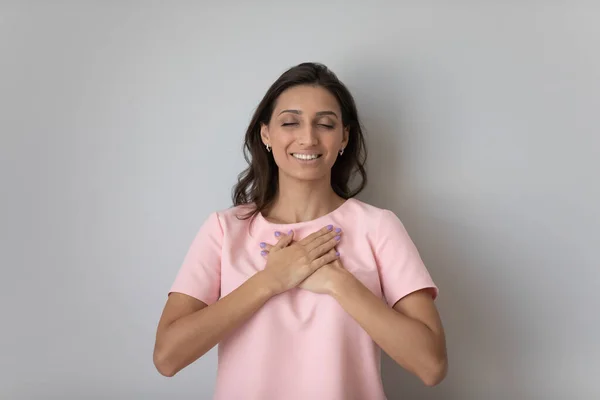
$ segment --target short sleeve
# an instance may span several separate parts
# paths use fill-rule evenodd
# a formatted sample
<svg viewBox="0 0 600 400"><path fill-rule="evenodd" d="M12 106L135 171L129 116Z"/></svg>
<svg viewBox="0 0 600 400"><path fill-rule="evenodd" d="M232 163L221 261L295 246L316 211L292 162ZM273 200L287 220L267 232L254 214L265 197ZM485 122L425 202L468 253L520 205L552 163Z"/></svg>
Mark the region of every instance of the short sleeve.
<svg viewBox="0 0 600 400"><path fill-rule="evenodd" d="M382 289L386 302L392 307L401 299L407 295L421 289L430 289L433 298L437 298L438 290L421 258L417 249L399 218L392 212L388 210L383 210L376 235L375 254L380 274Z"/></svg>
<svg viewBox="0 0 600 400"><path fill-rule="evenodd" d="M221 261L221 254L223 233L217 212L211 214L203 224L196 235L185 257L169 293L176 292L185 294L195 298L209 305L215 303L218 299L220 295Z"/></svg>

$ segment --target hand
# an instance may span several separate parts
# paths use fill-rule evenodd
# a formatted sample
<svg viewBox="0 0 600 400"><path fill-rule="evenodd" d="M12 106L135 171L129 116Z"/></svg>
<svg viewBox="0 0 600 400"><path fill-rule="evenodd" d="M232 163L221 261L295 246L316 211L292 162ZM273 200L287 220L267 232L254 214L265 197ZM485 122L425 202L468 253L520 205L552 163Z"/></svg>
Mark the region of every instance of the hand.
<svg viewBox="0 0 600 400"><path fill-rule="evenodd" d="M299 241L292 243L293 235L291 230L288 235L282 235L276 245L272 246L261 242L261 248L265 249L260 253L264 256L268 255L266 267L262 273L267 279L275 294L279 294L297 286L309 276L322 267L337 259L340 255L334 249L341 237L341 230L335 229L329 225Z"/></svg>
<svg viewBox="0 0 600 400"><path fill-rule="evenodd" d="M339 258L324 266L308 277L298 285L298 287L315 293L332 295L335 289L335 286L342 282L342 278L347 277L347 272L343 266Z"/></svg>
<svg viewBox="0 0 600 400"><path fill-rule="evenodd" d="M332 255L336 254L336 258L331 262L317 270L300 283L297 287L316 293L325 294L331 294L333 289L333 285L337 282L337 278L342 277L346 272L339 258L339 254L334 247L328 252ZM273 246L267 243L261 243L261 248L265 249L261 253L268 261L270 253L275 246ZM289 235L279 233L283 238L288 239L290 244L292 241ZM337 228L335 231L339 234L341 234L341 229Z"/></svg>

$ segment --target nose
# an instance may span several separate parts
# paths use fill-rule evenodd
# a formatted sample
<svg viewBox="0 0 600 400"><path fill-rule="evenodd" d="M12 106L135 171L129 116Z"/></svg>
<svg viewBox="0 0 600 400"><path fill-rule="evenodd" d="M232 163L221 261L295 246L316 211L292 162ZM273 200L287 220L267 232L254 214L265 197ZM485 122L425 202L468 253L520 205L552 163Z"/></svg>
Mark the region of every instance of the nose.
<svg viewBox="0 0 600 400"><path fill-rule="evenodd" d="M303 129L299 129L297 135L298 133L297 139L298 143L303 146L315 146L318 142L318 134L315 128L312 124L306 124Z"/></svg>

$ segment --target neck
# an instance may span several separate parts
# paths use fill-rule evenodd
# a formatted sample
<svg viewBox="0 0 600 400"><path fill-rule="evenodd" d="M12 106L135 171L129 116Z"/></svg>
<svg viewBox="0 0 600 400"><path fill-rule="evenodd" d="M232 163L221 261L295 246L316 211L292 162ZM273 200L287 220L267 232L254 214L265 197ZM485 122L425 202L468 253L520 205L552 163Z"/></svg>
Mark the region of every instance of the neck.
<svg viewBox="0 0 600 400"><path fill-rule="evenodd" d="M331 212L340 206L345 200L337 195L331 187L330 179L326 179L312 182L299 181L286 177L280 175L278 191L273 205L268 211L268 219L277 223L295 223L313 220Z"/></svg>

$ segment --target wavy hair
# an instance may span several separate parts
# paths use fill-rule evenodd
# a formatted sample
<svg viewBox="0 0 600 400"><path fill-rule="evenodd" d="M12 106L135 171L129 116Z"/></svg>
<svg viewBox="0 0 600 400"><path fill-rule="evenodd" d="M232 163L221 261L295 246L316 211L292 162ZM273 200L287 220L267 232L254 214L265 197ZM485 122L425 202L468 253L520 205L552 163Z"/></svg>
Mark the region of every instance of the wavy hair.
<svg viewBox="0 0 600 400"><path fill-rule="evenodd" d="M232 198L234 206L253 205L251 211L241 218L246 219L272 207L278 188L278 168L271 153L267 152L261 138L261 124L269 125L277 98L286 90L297 85L310 85L322 87L330 92L337 100L341 109L343 126L349 130L349 140L342 156L337 158L331 172L331 186L335 193L345 199L353 197L362 191L367 183L365 165L367 153L363 132L354 99L345 85L338 79L336 75L323 64L306 62L293 67L284 72L269 88L254 113L245 135L243 153L248 166L238 177L238 181L233 189ZM354 188L350 187L352 178L357 178L357 183Z"/></svg>

